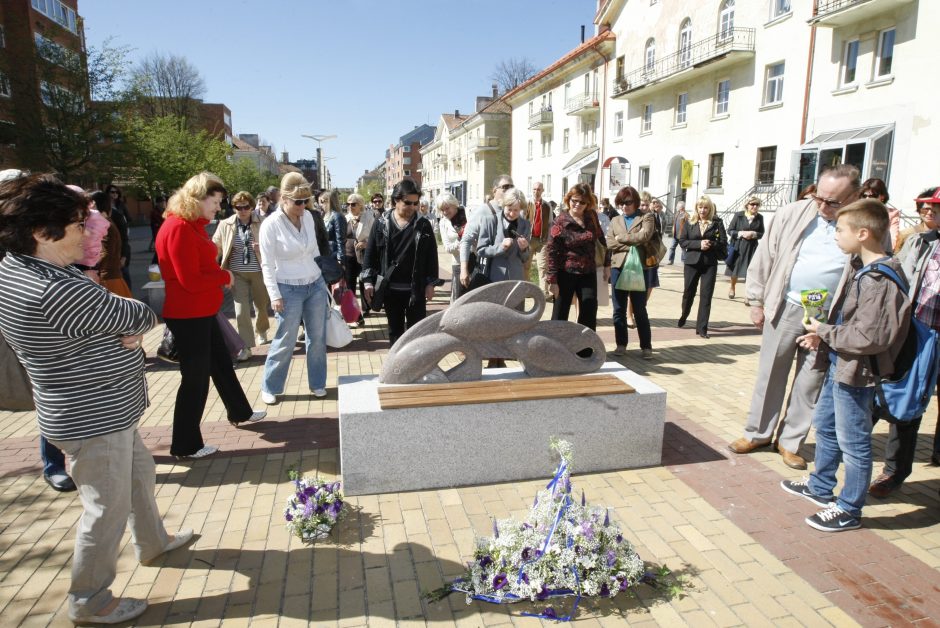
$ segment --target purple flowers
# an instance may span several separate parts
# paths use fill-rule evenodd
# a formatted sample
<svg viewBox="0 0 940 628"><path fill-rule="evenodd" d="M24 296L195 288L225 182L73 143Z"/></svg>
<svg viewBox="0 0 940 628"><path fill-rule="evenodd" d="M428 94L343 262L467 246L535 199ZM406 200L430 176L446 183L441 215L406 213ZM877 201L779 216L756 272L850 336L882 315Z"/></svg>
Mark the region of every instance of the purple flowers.
<svg viewBox="0 0 940 628"><path fill-rule="evenodd" d="M288 500L285 512L285 518L289 532L308 542L326 536L343 514L345 507L339 482L325 483L298 476L294 470L290 475L295 487L294 493Z"/></svg>
<svg viewBox="0 0 940 628"><path fill-rule="evenodd" d="M612 567L616 564L617 560L616 554L613 550L609 550L606 555L607 561L607 566Z"/></svg>
<svg viewBox="0 0 940 628"><path fill-rule="evenodd" d="M485 569L488 566L493 563L492 558L488 555L484 555L477 560L481 568Z"/></svg>
<svg viewBox="0 0 940 628"><path fill-rule="evenodd" d="M498 591L505 587L509 583L505 573L498 573L493 579L492 583L494 590Z"/></svg>
<svg viewBox="0 0 940 628"><path fill-rule="evenodd" d="M544 618L553 619L557 619L558 617L556 610L550 606L545 608L542 614Z"/></svg>

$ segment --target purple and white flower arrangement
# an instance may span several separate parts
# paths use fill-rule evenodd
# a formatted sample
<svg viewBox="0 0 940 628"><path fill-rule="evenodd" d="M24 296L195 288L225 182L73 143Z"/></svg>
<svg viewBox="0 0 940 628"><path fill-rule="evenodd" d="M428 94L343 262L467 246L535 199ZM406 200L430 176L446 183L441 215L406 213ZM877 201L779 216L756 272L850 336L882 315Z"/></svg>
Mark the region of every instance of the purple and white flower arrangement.
<svg viewBox="0 0 940 628"><path fill-rule="evenodd" d="M551 598L570 596L576 597L575 608L580 597L614 597L642 580L645 572L644 563L616 525L611 523L608 509L588 505L583 493L579 499L574 498L570 479L572 459L571 444L554 438L550 446L562 457L554 477L545 490L539 491L532 508L524 520L506 519L494 521L492 538L477 538L473 561L468 563L465 575L453 583L452 590L466 593L468 604L474 599L500 603L528 600L542 604ZM575 609L566 617L561 617L551 605L536 616L551 619L567 619L573 616Z"/></svg>
<svg viewBox="0 0 940 628"><path fill-rule="evenodd" d="M292 468L288 473L296 491L288 498L284 514L288 531L307 543L327 537L335 525L346 513L346 505L340 487L340 482L321 482L319 478L311 479L300 475Z"/></svg>

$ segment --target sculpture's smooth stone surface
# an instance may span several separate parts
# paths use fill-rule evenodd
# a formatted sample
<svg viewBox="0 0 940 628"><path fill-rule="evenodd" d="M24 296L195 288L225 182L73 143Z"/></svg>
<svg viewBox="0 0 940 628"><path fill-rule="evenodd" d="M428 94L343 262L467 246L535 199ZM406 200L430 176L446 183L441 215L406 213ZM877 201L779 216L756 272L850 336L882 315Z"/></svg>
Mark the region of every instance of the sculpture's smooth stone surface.
<svg viewBox="0 0 940 628"><path fill-rule="evenodd" d="M381 370L379 382L389 384L468 381L481 379L483 359L498 358L518 360L529 376L540 376L587 373L595 371L605 362L606 354L603 343L594 331L568 321L540 321L546 305L544 295L539 287L529 282L503 281L481 287L459 298L446 310L426 318L405 332L390 350ZM451 353L461 353L466 357L459 365L444 371L437 364ZM534 305L525 311L525 299L531 299Z"/></svg>

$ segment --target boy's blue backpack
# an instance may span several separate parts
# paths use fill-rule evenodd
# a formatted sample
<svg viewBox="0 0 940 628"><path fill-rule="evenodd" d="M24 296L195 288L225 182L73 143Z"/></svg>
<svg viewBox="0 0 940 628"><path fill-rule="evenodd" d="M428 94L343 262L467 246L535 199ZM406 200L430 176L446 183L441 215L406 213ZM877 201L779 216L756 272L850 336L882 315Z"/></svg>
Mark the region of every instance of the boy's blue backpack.
<svg viewBox="0 0 940 628"><path fill-rule="evenodd" d="M925 412L937 383L940 354L937 332L914 317L912 308L909 330L903 346L895 361L893 375L883 379L879 374L875 357L871 356L871 367L876 380L873 413L874 418L893 423L909 422L922 416ZM890 267L876 262L860 269L856 276L857 279L869 272L880 273L892 280L904 293L908 294L908 283Z"/></svg>

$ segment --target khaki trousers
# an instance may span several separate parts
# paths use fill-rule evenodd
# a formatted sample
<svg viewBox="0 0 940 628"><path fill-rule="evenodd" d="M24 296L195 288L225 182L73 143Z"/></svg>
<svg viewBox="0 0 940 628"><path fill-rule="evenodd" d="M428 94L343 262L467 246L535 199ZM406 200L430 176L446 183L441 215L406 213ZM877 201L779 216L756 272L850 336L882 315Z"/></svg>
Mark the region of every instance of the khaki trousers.
<svg viewBox="0 0 940 628"><path fill-rule="evenodd" d="M68 454L71 461L71 471L83 508L77 531L72 566L71 584L68 596L71 616L91 616L105 607L114 599L110 587L116 577L116 565L125 528L129 523L138 561L146 562L160 555L169 542L155 499L155 464L152 456L141 440L135 424L127 429L86 439L49 441Z"/></svg>
<svg viewBox="0 0 940 628"><path fill-rule="evenodd" d="M236 320L239 335L248 349L256 346L255 339L255 334L264 334L269 330L270 326L268 314L269 298L263 282L262 272L233 272L235 280L232 289L232 293L235 306ZM251 305L254 301L256 315L255 332L252 331L251 312Z"/></svg>
<svg viewBox="0 0 940 628"><path fill-rule="evenodd" d="M529 281L531 264L534 258L536 263L539 278L538 284L546 297L552 296L546 280L547 268L547 264L544 251L544 241L540 238L532 238L530 242L531 254L524 264L524 277L526 281Z"/></svg>
<svg viewBox="0 0 940 628"><path fill-rule="evenodd" d="M789 452L796 453L805 440L811 427L814 408L826 373L812 369L816 353L798 347L795 339L807 333L802 326L803 308L787 302L782 307L775 322L766 322L763 331L756 382L744 434L745 438L759 442L767 442L773 440L775 432L780 445ZM794 359L796 363L796 372L786 407L785 418L781 421L781 412Z"/></svg>

